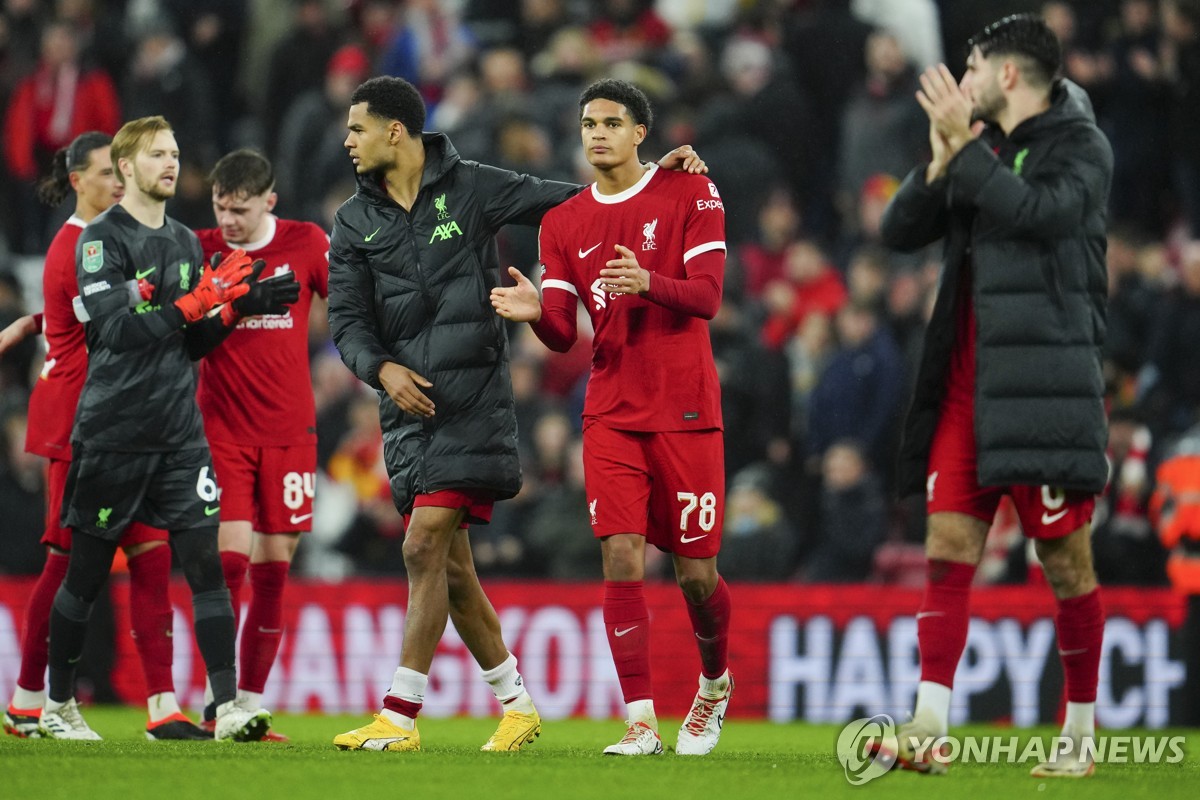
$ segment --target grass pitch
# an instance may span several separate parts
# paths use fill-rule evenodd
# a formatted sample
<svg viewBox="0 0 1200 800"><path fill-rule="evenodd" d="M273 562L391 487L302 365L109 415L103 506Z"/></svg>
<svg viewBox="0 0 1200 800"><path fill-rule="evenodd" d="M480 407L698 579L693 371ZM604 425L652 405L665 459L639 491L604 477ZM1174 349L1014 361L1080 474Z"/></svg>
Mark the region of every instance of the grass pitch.
<svg viewBox="0 0 1200 800"><path fill-rule="evenodd" d="M140 800L218 800L244 798L293 800L465 798L471 800L606 798L660 800L854 797L987 799L993 798L1168 799L1193 797L1200 782L1200 733L1193 731L1122 731L1138 735L1185 735L1188 739L1183 763L1158 765L1100 764L1094 778L1083 780L1037 780L1027 776L1029 765L955 764L943 778L893 772L859 788L848 785L834 750L840 726L728 721L719 749L706 758L682 758L671 753L679 721L660 721L667 753L660 757L627 758L605 757L599 752L622 735L622 723L573 720L544 723L541 739L521 753L480 753L478 748L492 731L492 719L427 719L420 722L424 751L413 754L337 751L330 742L333 735L370 721L368 716L276 716L275 729L292 737L289 744L174 742L149 742L143 737L144 710L118 707L91 707L84 710L89 723L106 738L101 744L0 738L0 796ZM1013 734L1013 730L976 726L955 730L955 734ZM1022 737L1054 734L1051 729L1020 731Z"/></svg>

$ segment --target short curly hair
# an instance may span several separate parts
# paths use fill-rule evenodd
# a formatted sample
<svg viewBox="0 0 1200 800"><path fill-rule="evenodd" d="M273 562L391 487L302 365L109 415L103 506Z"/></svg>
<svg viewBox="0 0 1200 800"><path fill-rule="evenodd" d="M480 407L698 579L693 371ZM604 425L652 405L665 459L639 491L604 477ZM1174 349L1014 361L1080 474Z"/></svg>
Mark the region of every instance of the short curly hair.
<svg viewBox="0 0 1200 800"><path fill-rule="evenodd" d="M990 24L967 41L968 51L978 47L980 52L985 58L993 55L1016 56L1019 62L1018 66L1027 81L1032 85L1042 87L1048 86L1059 76L1062 62L1061 45L1054 33L1038 15L1025 13L1007 16Z"/></svg>
<svg viewBox="0 0 1200 800"><path fill-rule="evenodd" d="M398 120L404 125L411 137L419 137L422 133L426 117L425 105L417 89L409 82L401 78L390 76L379 76L367 80L357 87L351 97L351 105L367 102L367 113L385 121Z"/></svg>
<svg viewBox="0 0 1200 800"><path fill-rule="evenodd" d="M649 130L653 123L653 114L649 100L645 93L631 83L617 79L602 79L593 83L584 90L579 99L580 117L586 104L596 99L606 99L620 104L625 107L635 125L643 125Z"/></svg>

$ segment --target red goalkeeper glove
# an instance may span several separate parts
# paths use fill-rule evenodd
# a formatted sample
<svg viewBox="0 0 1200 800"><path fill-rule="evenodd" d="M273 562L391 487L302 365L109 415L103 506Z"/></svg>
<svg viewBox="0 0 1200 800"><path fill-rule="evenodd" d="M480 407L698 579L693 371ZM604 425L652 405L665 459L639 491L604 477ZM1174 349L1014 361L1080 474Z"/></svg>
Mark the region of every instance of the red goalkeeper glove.
<svg viewBox="0 0 1200 800"><path fill-rule="evenodd" d="M193 291L175 301L175 305L183 313L186 323L191 324L203 318L210 310L223 303L229 302L247 293L251 287L243 281L252 271L251 260L242 249L236 249L221 261L219 253L214 254L211 260L212 267L205 272L199 283Z"/></svg>

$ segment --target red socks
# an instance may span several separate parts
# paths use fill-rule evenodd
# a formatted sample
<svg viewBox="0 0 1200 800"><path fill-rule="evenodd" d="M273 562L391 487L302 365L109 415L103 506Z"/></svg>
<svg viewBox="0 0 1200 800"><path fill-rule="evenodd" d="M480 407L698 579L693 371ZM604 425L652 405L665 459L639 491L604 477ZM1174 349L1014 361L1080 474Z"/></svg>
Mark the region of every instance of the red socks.
<svg viewBox="0 0 1200 800"><path fill-rule="evenodd" d="M721 677L727 669L728 633L731 608L731 595L727 585L722 578L718 578L717 586L709 598L699 605L695 605L689 602L686 605L700 652L703 676L711 680Z"/></svg>
<svg viewBox="0 0 1200 800"><path fill-rule="evenodd" d="M245 580L249 563L249 555L231 551L221 551L220 557L226 584L230 592L235 624L235 630L240 619L241 595L241 589Z"/></svg>
<svg viewBox="0 0 1200 800"><path fill-rule="evenodd" d="M282 604L284 587L290 564L284 560L251 564L249 568L250 582L252 593L241 637L239 659L239 688L256 693L262 693L277 653L282 635Z"/></svg>
<svg viewBox="0 0 1200 800"><path fill-rule="evenodd" d="M969 601L970 585L976 569L974 565L931 559L927 564L927 578L925 595L917 615L918 640L921 666L921 680L937 683L948 687L953 686L955 672L966 643L969 620Z"/></svg>
<svg viewBox="0 0 1200 800"><path fill-rule="evenodd" d="M603 615L607 634L615 666L626 703L652 698L649 639L650 619L643 592L643 581L622 582L605 580Z"/></svg>
<svg viewBox="0 0 1200 800"><path fill-rule="evenodd" d="M1075 703L1094 703L1097 695L1098 672L1105 619L1098 588L1088 594L1059 601L1056 622L1059 652L1063 667L1068 701Z"/></svg>
<svg viewBox="0 0 1200 800"><path fill-rule="evenodd" d="M17 683L21 688L31 691L43 691L48 660L49 620L54 597L66 574L70 556L48 551L44 567L31 592L24 616L24 631L21 644L21 661Z"/></svg>
<svg viewBox="0 0 1200 800"><path fill-rule="evenodd" d="M170 546L159 545L128 560L130 579L130 618L133 638L142 664L149 695L173 691L172 665L173 661L173 645L172 638L173 615L168 591L171 556Z"/></svg>

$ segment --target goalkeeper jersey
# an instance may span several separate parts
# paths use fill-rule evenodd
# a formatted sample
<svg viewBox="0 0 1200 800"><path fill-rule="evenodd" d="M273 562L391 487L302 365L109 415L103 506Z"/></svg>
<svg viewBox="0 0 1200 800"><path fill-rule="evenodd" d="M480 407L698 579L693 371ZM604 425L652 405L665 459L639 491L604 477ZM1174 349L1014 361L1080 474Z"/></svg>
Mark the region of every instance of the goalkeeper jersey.
<svg viewBox="0 0 1200 800"><path fill-rule="evenodd" d="M257 446L287 446L316 443L315 408L309 365L308 322L313 295L327 296L329 237L313 223L280 219L268 215L269 230L261 241L235 245L225 242L218 228L197 231L206 260L215 252L227 253L240 246L252 258L266 261L262 278L293 271L301 288L299 300L282 315L265 315L241 319L229 338L201 361L198 399L209 440Z"/></svg>
<svg viewBox="0 0 1200 800"><path fill-rule="evenodd" d="M199 241L189 229L167 216L161 228L153 229L141 224L118 204L95 218L83 231L76 246L76 276L82 301L91 319L85 326L89 362L72 432L72 442L83 442L92 450L131 452L162 452L206 445L199 408L196 403L196 370L187 352L183 315L173 303L195 288L200 278L202 263ZM125 284L128 280L145 280L152 291L148 300L132 308Z"/></svg>

